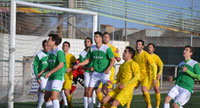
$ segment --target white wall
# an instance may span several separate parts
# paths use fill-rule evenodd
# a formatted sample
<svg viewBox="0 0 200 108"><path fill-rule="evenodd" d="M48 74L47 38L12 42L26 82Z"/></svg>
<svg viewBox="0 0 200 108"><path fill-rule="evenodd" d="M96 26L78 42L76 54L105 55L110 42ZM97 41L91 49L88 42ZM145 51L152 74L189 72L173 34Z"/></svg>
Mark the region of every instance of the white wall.
<svg viewBox="0 0 200 108"><path fill-rule="evenodd" d="M47 37L31 36L21 35L17 35L16 38L16 60L18 60L22 61L24 56L35 56L39 50L40 51L42 49L42 45L41 45L43 40L49 38ZM0 34L0 60L4 60L8 60L9 55L9 51L8 50L9 46L8 37L10 35L4 34ZM80 39L71 39L63 38L62 42L67 41L69 41L71 45L70 52L78 58L78 57L80 53L84 48L84 40ZM22 84L22 80L23 80L21 76L23 76L23 67L22 63L15 63L15 84L20 85ZM2 79L1 77L0 85L6 85L7 83L8 70L8 63L4 62L3 63L0 61L0 73L3 77ZM120 52L119 51L120 56L122 56L122 52L127 45L129 45L129 42L119 41L111 41L110 45L111 44L118 48ZM58 46L61 47L62 43ZM124 60L120 61L123 62L123 61Z"/></svg>

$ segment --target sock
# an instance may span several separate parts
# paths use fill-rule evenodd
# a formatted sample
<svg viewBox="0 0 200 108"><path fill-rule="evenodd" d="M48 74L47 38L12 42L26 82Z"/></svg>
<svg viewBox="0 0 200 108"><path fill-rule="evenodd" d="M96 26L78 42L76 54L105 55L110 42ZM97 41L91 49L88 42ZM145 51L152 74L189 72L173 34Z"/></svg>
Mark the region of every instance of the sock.
<svg viewBox="0 0 200 108"><path fill-rule="evenodd" d="M57 99L58 100L54 100L52 101L53 105L53 108L60 108L59 100Z"/></svg>
<svg viewBox="0 0 200 108"><path fill-rule="evenodd" d="M146 103L148 106L148 107L152 107L151 104L150 95L148 91L144 92L144 99Z"/></svg>
<svg viewBox="0 0 200 108"><path fill-rule="evenodd" d="M85 97L84 95L84 108L88 108L88 97Z"/></svg>
<svg viewBox="0 0 200 108"><path fill-rule="evenodd" d="M159 108L160 104L160 98L161 100L160 93L157 93L155 94L156 98L156 107L158 107Z"/></svg>
<svg viewBox="0 0 200 108"><path fill-rule="evenodd" d="M42 108L42 105L44 101L44 94L43 93L38 91L38 97L37 108Z"/></svg>
<svg viewBox="0 0 200 108"><path fill-rule="evenodd" d="M101 107L101 103L97 100L97 107L100 108Z"/></svg>
<svg viewBox="0 0 200 108"><path fill-rule="evenodd" d="M169 102L168 104L165 103L163 108L170 108Z"/></svg>
<svg viewBox="0 0 200 108"><path fill-rule="evenodd" d="M68 105L65 93L64 94L64 90L62 90L62 94L61 95L64 102L64 105L67 106Z"/></svg>
<svg viewBox="0 0 200 108"><path fill-rule="evenodd" d="M68 107L71 108L72 108L72 96L70 95L68 95L67 98Z"/></svg>
<svg viewBox="0 0 200 108"><path fill-rule="evenodd" d="M93 98L92 97L88 97L88 102L89 108L93 108Z"/></svg>
<svg viewBox="0 0 200 108"><path fill-rule="evenodd" d="M103 93L101 92L97 94L97 99L98 97L99 102L101 102L103 98Z"/></svg>
<svg viewBox="0 0 200 108"><path fill-rule="evenodd" d="M53 104L51 100L50 102L46 102L46 108L53 108Z"/></svg>

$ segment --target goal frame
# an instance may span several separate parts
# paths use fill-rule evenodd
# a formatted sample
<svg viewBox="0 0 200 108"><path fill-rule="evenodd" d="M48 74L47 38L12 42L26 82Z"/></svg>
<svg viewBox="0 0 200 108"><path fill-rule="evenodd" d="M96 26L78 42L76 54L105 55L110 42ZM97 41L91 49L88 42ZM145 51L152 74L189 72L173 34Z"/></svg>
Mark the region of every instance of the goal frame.
<svg viewBox="0 0 200 108"><path fill-rule="evenodd" d="M34 3L26 2L18 0L11 0L10 3L10 29L9 46L9 71L8 76L9 74L8 80L9 84L8 99L8 108L14 108L14 83L15 77L14 79L15 73L15 44L16 38L15 40L16 34L16 11L17 5L20 5L33 7L46 9L65 12L71 13L82 14L89 15L93 16L93 33L92 37L94 41L94 32L97 31L98 23L98 13L96 12L87 11L74 9L69 8L65 8L52 6L42 4L38 4Z"/></svg>

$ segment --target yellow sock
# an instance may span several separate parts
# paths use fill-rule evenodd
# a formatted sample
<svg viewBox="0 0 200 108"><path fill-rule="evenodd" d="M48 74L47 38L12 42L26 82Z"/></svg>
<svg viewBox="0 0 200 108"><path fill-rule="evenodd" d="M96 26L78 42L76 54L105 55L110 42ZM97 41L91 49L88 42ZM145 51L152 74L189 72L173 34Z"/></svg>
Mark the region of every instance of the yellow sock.
<svg viewBox="0 0 200 108"><path fill-rule="evenodd" d="M150 95L148 91L147 91L145 92L144 93L144 99L148 106L148 107L152 107L151 104Z"/></svg>
<svg viewBox="0 0 200 108"><path fill-rule="evenodd" d="M72 97L73 96L69 95L67 96L67 100L69 108L72 108Z"/></svg>
<svg viewBox="0 0 200 108"><path fill-rule="evenodd" d="M118 107L112 106L110 107L112 108L116 108Z"/></svg>
<svg viewBox="0 0 200 108"><path fill-rule="evenodd" d="M97 99L98 97L99 102L101 102L103 98L103 93L101 92L97 94Z"/></svg>
<svg viewBox="0 0 200 108"><path fill-rule="evenodd" d="M160 98L160 93L157 93L155 94L156 98L156 107L159 107L160 106L160 102L161 96Z"/></svg>

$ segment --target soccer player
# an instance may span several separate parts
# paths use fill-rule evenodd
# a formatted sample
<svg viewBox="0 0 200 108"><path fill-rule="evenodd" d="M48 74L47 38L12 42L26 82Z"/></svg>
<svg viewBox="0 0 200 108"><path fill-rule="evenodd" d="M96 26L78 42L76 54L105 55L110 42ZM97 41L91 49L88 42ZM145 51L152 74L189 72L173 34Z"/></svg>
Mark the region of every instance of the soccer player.
<svg viewBox="0 0 200 108"><path fill-rule="evenodd" d="M105 44L110 47L114 55L116 61L119 62L121 61L121 59L119 55L119 50L115 47L110 44L109 45L110 38L110 34L107 32L106 32L102 35L104 35L103 38L104 44ZM102 87L102 83L101 83L98 90L97 91L97 96L99 101L101 102L103 98L103 96L102 92L100 92ZM114 80L115 70L113 65L111 69L110 72L111 70L110 80ZM103 92L106 94L111 91L112 87L112 84L108 86L108 90ZM98 106L99 108L101 104L99 102Z"/></svg>
<svg viewBox="0 0 200 108"><path fill-rule="evenodd" d="M103 39L104 40L104 44L105 44L110 47L114 55L116 61L119 62L121 61L121 59L119 55L119 50L115 47L110 44L109 43L110 39L110 35L107 31L106 33L105 31ZM110 80L114 80L115 71L113 66L112 65L111 72ZM107 93L106 94L111 91L112 87L112 85L109 85L108 87L108 91L106 91Z"/></svg>
<svg viewBox="0 0 200 108"><path fill-rule="evenodd" d="M103 42L103 35L102 33L97 31L97 32L93 33L95 34L94 38L96 45L93 45L90 49L86 56L87 56L87 59L81 63L80 63L73 67L76 68L79 66L83 66L91 62L93 63L94 71L92 74L91 80L90 81L88 94L89 96L88 100L89 104L89 108L93 108L93 104L92 95L94 90L99 86L100 82L104 83L103 84L103 90L107 89L107 81L109 80L110 76L110 70L114 63L115 63L115 59L113 54L111 48L101 42Z"/></svg>
<svg viewBox="0 0 200 108"><path fill-rule="evenodd" d="M135 87L137 83L140 78L140 72L139 65L131 58L133 58L135 54L135 50L131 47L128 46L124 51L123 55L124 63L120 65L116 80L113 81L111 80L108 81L108 84L118 84L118 85L115 89L110 92L106 96L102 101L103 105L106 107L107 107L111 106L108 102L112 101L112 108L117 108L117 106L121 104L123 107L131 98L133 93L134 87Z"/></svg>
<svg viewBox="0 0 200 108"><path fill-rule="evenodd" d="M65 54L66 60L66 64L67 64L66 66L67 70L65 74L65 80L63 86L64 93L62 90L62 98L66 107L67 104L68 103L69 108L72 108L72 97L70 93L70 92L72 85L73 78L73 74L71 69L74 64L75 66L76 60L75 56L68 52L70 48L70 43L68 41L64 41L66 42L63 42L62 48ZM65 100L67 99L67 101ZM67 95L67 98L66 97Z"/></svg>
<svg viewBox="0 0 200 108"><path fill-rule="evenodd" d="M56 34L50 34L47 36L49 36L48 40L48 44L50 47L51 48L49 52L48 63L48 67L44 70L38 74L38 78L40 78L40 77L44 72L48 71L50 72L46 73L44 77L47 78L49 78L47 82L47 84L45 90L45 96L46 108L58 108L60 107L58 99L58 97L61 91L65 77L66 67L66 62L65 55L62 49L58 48L57 46L61 43L62 39L61 37L60 37Z"/></svg>
<svg viewBox="0 0 200 108"><path fill-rule="evenodd" d="M159 72L157 73L155 73L157 77L156 76L157 84L153 83L150 83L149 90L151 87L152 84L155 92L156 102L156 108L159 108L160 104L160 98L161 100L159 86L159 81L161 77L163 69L163 63L159 56L154 53L155 49L155 45L153 43L149 43L147 46L148 50L148 53L151 55L155 62L157 67L159 70ZM150 67L150 81L154 80L153 79L153 75L154 77L153 72L153 70L150 65L149 69Z"/></svg>
<svg viewBox="0 0 200 108"><path fill-rule="evenodd" d="M48 65L47 61L49 53L48 55L48 53L50 49L50 47L48 45L47 40L44 40L42 43L43 50L39 51L35 57L33 66L34 68L34 72L38 82L40 86L39 85L38 96L37 108L41 108L44 101L44 95L46 84L48 79L45 79L44 76L47 72L43 73L41 77L38 79L37 77L38 73L39 73L47 67Z"/></svg>
<svg viewBox="0 0 200 108"><path fill-rule="evenodd" d="M192 92L193 91L194 79L186 73L187 70L190 71L195 74L200 75L200 71L199 67L198 62L192 59L191 58L192 55L194 51L192 47L190 45L186 45L184 51L183 50L183 55L185 59L185 60L179 63L178 68L179 69L177 77L174 77L170 76L169 79L171 81L176 80L175 85L168 93L168 94L165 98L164 108L170 108L170 104L169 103L172 99L174 100L173 107L174 108L182 108L182 106L186 104L189 100Z"/></svg>
<svg viewBox="0 0 200 108"><path fill-rule="evenodd" d="M84 73L84 88L85 86L84 91L84 108L88 108L88 100L89 96L88 95L89 85L92 73L91 71L93 71L92 63L90 61L90 63L84 66L83 69L85 70ZM93 43L91 38L87 37L84 42L85 45L85 49L80 53L79 57L80 63L87 59L87 56L86 56L89 50Z"/></svg>
<svg viewBox="0 0 200 108"><path fill-rule="evenodd" d="M156 76L155 76L157 72L157 68L155 63L153 59L148 52L147 52L143 50L144 46L144 41L142 40L137 40L136 43L136 53L133 59L134 60L137 62L140 68L141 78L139 81L137 87L141 82L141 87L143 94L144 99L146 103L148 106L148 108L152 108L150 97L150 95L148 91L148 88L150 84L149 82L150 78L150 74L149 69L150 71L149 67L151 66L153 70L153 83L157 84ZM130 101L127 106L130 107Z"/></svg>

